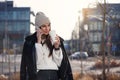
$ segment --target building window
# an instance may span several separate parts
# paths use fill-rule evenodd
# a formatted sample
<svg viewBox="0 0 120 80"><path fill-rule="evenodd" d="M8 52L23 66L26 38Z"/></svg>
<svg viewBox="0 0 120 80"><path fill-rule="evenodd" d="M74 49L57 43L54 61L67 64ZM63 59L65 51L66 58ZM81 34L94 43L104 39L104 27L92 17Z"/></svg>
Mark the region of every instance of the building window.
<svg viewBox="0 0 120 80"><path fill-rule="evenodd" d="M94 33L94 40L95 42L98 41L98 34L96 33Z"/></svg>
<svg viewBox="0 0 120 80"><path fill-rule="evenodd" d="M88 28L90 29L88 30L94 30L94 26L93 23L90 23Z"/></svg>
<svg viewBox="0 0 120 80"><path fill-rule="evenodd" d="M4 31L5 29L5 22L0 22L0 31Z"/></svg>
<svg viewBox="0 0 120 80"><path fill-rule="evenodd" d="M4 16L6 16L5 13L6 12L1 12L0 10L0 19L3 20L1 19L5 20L6 17Z"/></svg>
<svg viewBox="0 0 120 80"><path fill-rule="evenodd" d="M97 30L97 22L94 22L94 26L93 24L94 27L94 30Z"/></svg>
<svg viewBox="0 0 120 80"><path fill-rule="evenodd" d="M27 11L14 11L13 14L13 19L16 20L29 20L30 19L29 14L29 12Z"/></svg>
<svg viewBox="0 0 120 80"><path fill-rule="evenodd" d="M103 26L102 22L98 22L98 30L100 30L101 32L102 28L102 24Z"/></svg>
<svg viewBox="0 0 120 80"><path fill-rule="evenodd" d="M94 38L93 33L89 33L89 41L92 42L93 42L93 36Z"/></svg>

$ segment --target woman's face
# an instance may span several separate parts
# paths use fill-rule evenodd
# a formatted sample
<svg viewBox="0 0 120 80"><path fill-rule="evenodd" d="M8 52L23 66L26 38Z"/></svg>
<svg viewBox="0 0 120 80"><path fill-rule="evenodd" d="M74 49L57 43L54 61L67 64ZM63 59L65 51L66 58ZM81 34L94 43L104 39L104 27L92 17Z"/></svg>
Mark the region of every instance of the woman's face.
<svg viewBox="0 0 120 80"><path fill-rule="evenodd" d="M48 35L51 28L50 25L50 23L45 23L47 24L43 24L40 28L42 30L43 34Z"/></svg>

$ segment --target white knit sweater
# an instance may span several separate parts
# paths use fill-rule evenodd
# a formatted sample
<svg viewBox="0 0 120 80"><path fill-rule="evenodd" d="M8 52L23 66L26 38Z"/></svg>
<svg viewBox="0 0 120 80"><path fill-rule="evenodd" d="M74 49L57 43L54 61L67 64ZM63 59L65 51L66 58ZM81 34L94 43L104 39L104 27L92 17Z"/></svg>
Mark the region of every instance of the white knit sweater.
<svg viewBox="0 0 120 80"><path fill-rule="evenodd" d="M54 50L53 48L53 52L51 56L49 58L49 54L50 52L46 44L45 43L42 47L42 44L38 43L35 43L36 52L37 58L37 70L58 70L58 66L62 65L61 64L61 62L63 58L61 47L60 50Z"/></svg>

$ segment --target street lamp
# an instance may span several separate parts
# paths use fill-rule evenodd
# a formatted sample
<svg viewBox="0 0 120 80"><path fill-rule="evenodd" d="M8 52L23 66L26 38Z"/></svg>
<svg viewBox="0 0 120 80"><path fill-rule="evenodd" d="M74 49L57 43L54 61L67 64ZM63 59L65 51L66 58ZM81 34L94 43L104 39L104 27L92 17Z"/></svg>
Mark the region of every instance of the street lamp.
<svg viewBox="0 0 120 80"><path fill-rule="evenodd" d="M88 25L86 25L88 24L84 25L84 30L88 31Z"/></svg>

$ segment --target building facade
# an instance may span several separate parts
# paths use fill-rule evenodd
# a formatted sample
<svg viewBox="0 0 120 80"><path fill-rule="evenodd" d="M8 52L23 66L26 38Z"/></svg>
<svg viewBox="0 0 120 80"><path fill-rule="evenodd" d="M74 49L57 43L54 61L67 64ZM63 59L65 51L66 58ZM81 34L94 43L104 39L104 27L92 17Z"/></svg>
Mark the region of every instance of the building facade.
<svg viewBox="0 0 120 80"><path fill-rule="evenodd" d="M105 28L105 33L104 37L105 41L105 52L109 51L108 50L108 47L110 47L111 52L114 52L119 53L120 51L120 24L119 26L120 20L120 8L119 10L120 4L107 4L106 7L106 13L105 22L105 26L103 26L103 15L105 7L104 9L103 4L100 4L98 5L94 8L87 8L83 9L83 14L84 18L83 25L87 25L88 27L88 39L90 44L92 44L92 47L91 45L93 52L98 52L98 54L101 50L102 37L103 27L105 27L104 30ZM108 43L109 40L109 45Z"/></svg>
<svg viewBox="0 0 120 80"><path fill-rule="evenodd" d="M24 41L24 37L29 34L30 34L30 8L28 7L14 7L13 5L13 1L6 1L4 2L0 2L0 52L6 51L8 49L12 49L14 45L15 46L18 47L22 46Z"/></svg>

